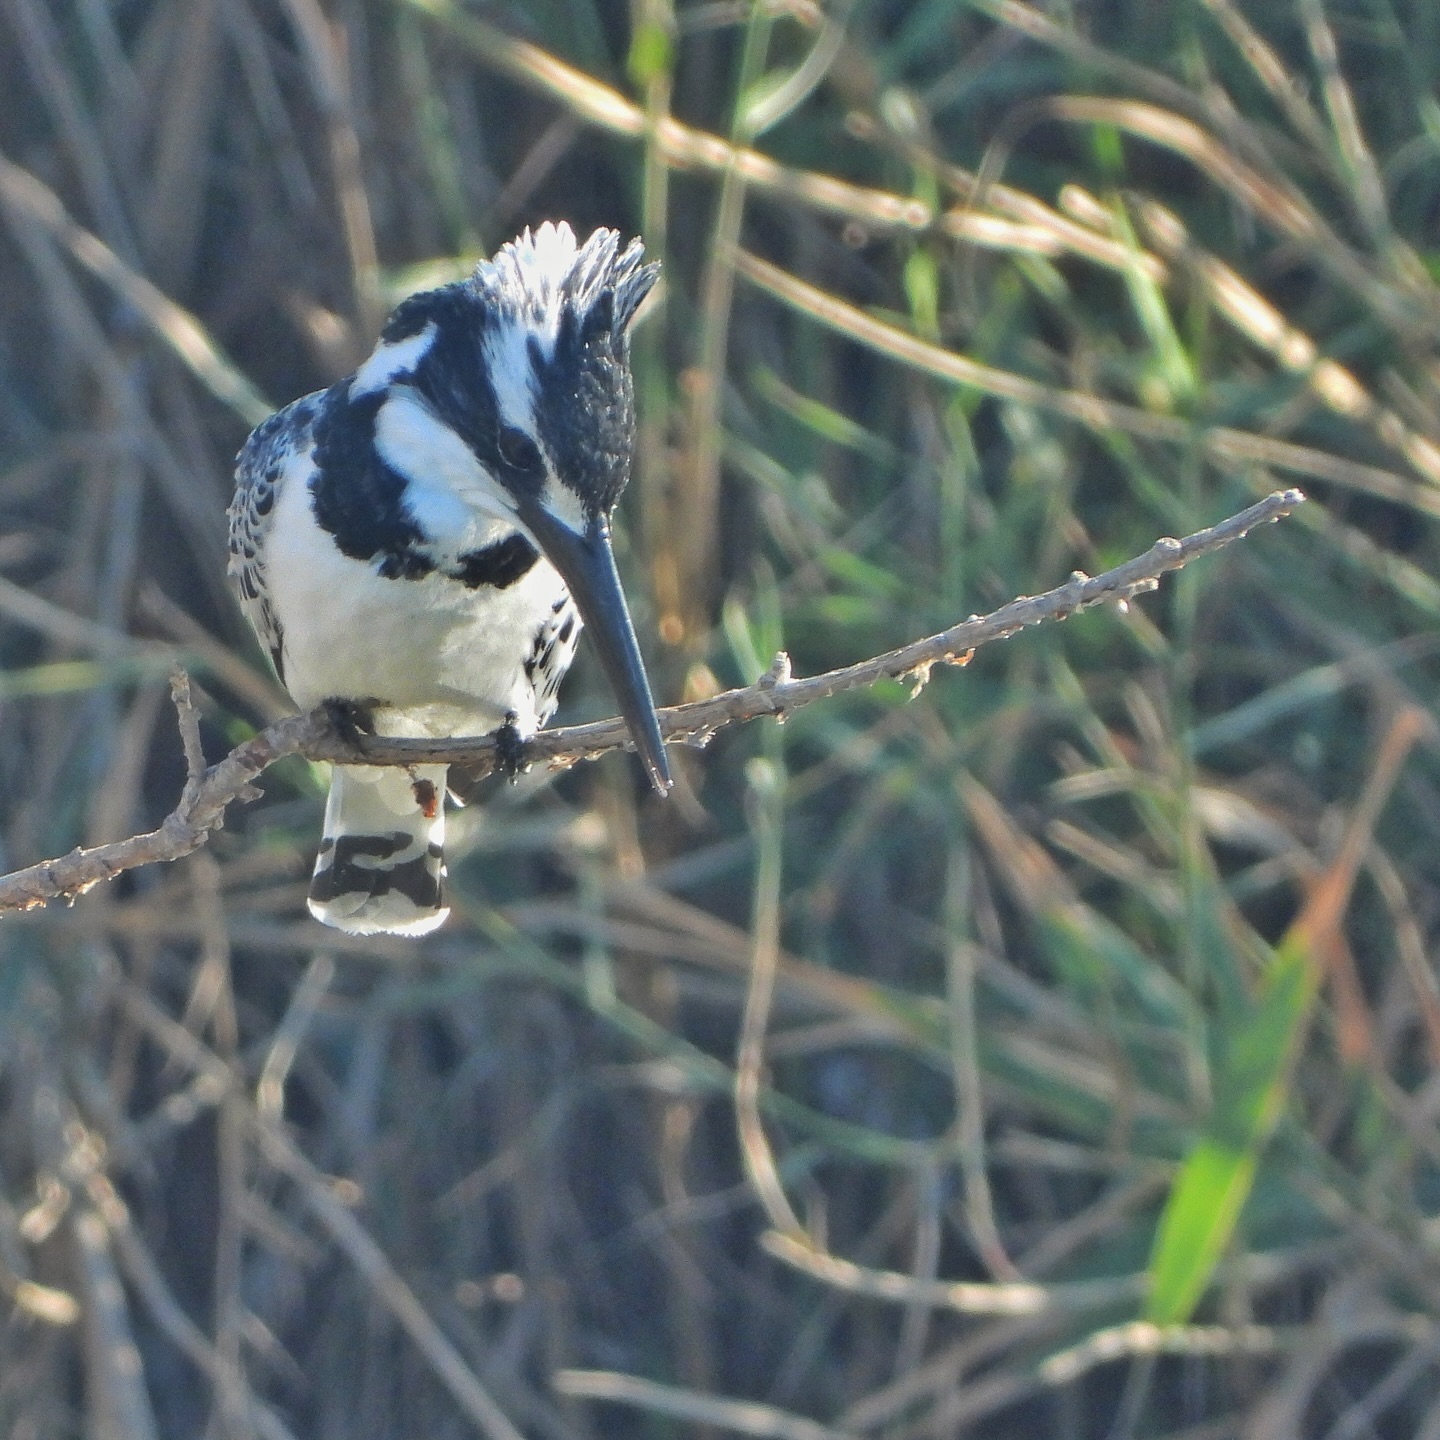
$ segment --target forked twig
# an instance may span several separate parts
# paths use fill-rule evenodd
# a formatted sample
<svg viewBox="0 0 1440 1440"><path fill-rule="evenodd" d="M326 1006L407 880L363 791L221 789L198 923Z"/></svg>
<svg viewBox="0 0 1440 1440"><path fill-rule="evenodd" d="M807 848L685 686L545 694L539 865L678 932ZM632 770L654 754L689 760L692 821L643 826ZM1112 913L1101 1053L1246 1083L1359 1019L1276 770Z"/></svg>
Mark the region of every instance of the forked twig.
<svg viewBox="0 0 1440 1440"><path fill-rule="evenodd" d="M1102 603L1125 601L1157 587L1160 577L1240 539L1257 526L1283 518L1304 502L1300 491L1278 491L1236 515L1180 540L1163 537L1143 553L1094 578L1077 571L1067 582L1038 596L1017 598L987 616L973 616L947 630L858 663L810 677L794 678L784 653L756 683L704 700L659 711L660 730L667 741L702 745L722 727L767 715L782 717L806 705L888 679L910 679L918 690L936 664L963 664L975 649L1037 624L1060 619ZM475 775L493 768L497 746L492 736L411 741L364 736L352 742L335 733L323 708L275 722L198 776L192 772L178 805L155 831L83 850L0 877L0 912L29 909L56 898L73 899L95 885L141 865L178 859L203 845L232 802L255 798L254 780L276 761L298 753L312 760L365 765L463 764ZM532 763L561 769L630 744L624 721L612 719L542 732L526 744L526 759ZM189 761L198 759L186 687L176 686L176 698Z"/></svg>

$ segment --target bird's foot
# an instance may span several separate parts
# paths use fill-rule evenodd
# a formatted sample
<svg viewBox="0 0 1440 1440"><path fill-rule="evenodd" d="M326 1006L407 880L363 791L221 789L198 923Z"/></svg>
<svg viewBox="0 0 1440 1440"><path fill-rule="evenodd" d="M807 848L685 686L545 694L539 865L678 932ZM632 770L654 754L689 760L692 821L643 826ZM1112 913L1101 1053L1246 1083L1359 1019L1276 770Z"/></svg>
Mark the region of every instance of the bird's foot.
<svg viewBox="0 0 1440 1440"><path fill-rule="evenodd" d="M373 708L368 702L332 697L321 703L330 727L341 741L351 748L359 749L364 738L375 733Z"/></svg>
<svg viewBox="0 0 1440 1440"><path fill-rule="evenodd" d="M508 714L503 725L494 732L495 750L495 769L513 784L517 782L519 775L526 767L527 741L521 736L516 723L517 716L513 713Z"/></svg>

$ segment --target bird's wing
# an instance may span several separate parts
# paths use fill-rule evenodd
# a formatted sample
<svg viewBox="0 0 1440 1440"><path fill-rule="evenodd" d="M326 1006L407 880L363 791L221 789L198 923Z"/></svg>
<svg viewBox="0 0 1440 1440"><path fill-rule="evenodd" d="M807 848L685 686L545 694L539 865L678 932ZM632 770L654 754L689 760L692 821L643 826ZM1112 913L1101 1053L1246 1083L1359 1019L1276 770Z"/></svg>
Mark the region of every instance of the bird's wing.
<svg viewBox="0 0 1440 1440"><path fill-rule="evenodd" d="M249 437L237 458L235 494L228 511L230 556L228 570L245 615L271 657L283 684L283 631L269 599L266 580L266 543L281 489L294 456L312 446L312 427L322 395L316 394L297 400L262 423Z"/></svg>

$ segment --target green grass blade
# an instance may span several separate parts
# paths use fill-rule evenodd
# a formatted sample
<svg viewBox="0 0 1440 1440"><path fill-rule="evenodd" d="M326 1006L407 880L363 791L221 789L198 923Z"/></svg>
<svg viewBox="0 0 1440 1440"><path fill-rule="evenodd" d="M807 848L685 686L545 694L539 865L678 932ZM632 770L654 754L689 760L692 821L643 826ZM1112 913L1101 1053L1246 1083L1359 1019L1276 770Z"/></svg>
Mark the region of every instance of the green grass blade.
<svg viewBox="0 0 1440 1440"><path fill-rule="evenodd" d="M1196 1145L1182 1167L1160 1222L1149 1270L1151 1285L1145 1318L1160 1325L1185 1323L1194 1312L1232 1235L1255 1178L1257 1148L1239 1150L1207 1137Z"/></svg>
<svg viewBox="0 0 1440 1440"><path fill-rule="evenodd" d="M1320 970L1304 940L1292 934L1281 947L1255 1007L1230 1040L1219 1063L1215 1080L1216 1100L1207 1131L1183 1163L1160 1221L1149 1267L1152 1285L1146 1317L1158 1325L1188 1322L1232 1236L1252 1186L1260 1155L1284 1104L1291 1062L1304 1032L1317 991Z"/></svg>

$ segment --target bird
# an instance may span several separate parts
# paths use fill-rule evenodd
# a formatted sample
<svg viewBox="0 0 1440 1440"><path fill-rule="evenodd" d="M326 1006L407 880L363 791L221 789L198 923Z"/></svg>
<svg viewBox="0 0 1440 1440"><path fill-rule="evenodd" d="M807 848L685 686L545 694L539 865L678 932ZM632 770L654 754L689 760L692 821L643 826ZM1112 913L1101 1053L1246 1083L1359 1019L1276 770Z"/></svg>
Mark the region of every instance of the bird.
<svg viewBox="0 0 1440 1440"><path fill-rule="evenodd" d="M662 796L672 784L652 693L612 552L611 520L630 473L636 428L628 330L660 272L637 238L621 249L619 232L599 228L581 245L567 223L547 222L506 244L465 279L408 297L390 315L370 356L350 375L279 410L255 428L239 453L229 518L229 572L241 606L297 708L327 707L341 727L410 738L496 734L501 757L517 767L526 741L548 722L586 626L650 781ZM348 933L424 936L446 921L445 766L380 767L335 765L307 905L317 920Z"/></svg>

